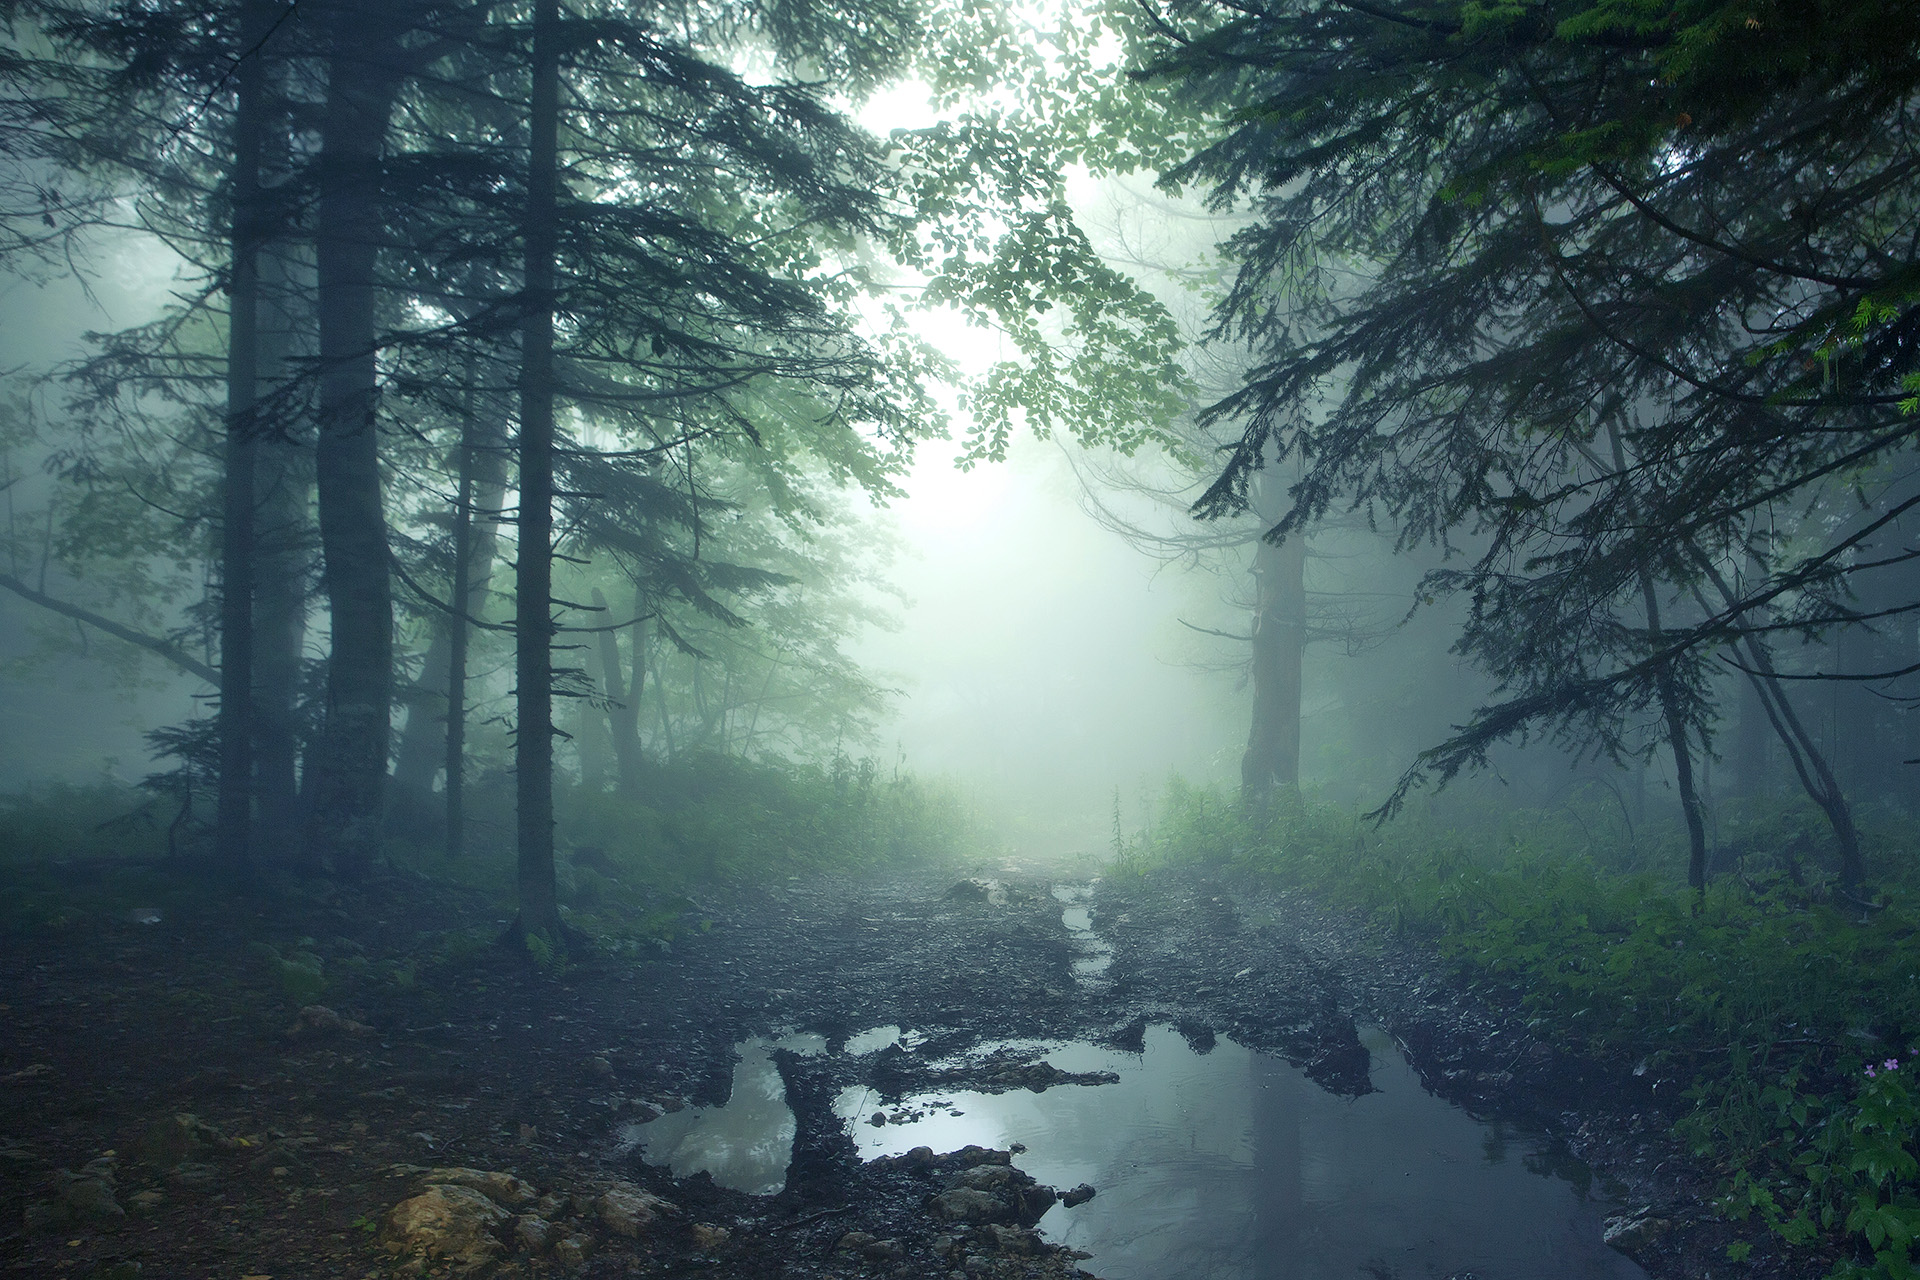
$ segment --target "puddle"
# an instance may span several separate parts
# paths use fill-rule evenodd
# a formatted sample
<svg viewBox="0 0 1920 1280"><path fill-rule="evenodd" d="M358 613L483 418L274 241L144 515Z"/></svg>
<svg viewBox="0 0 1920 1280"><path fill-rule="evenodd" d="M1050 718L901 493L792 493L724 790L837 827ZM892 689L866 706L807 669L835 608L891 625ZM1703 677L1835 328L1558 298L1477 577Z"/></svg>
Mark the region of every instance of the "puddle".
<svg viewBox="0 0 1920 1280"><path fill-rule="evenodd" d="M1427 1094L1391 1039L1376 1030L1365 1034L1376 1092L1354 1100L1331 1096L1282 1061L1220 1038L1210 1053L1199 1055L1170 1027L1153 1027L1139 1056L1074 1043L1047 1055L1063 1071L1117 1071L1120 1084L986 1095L958 1091L905 1100L906 1123L868 1124L880 1103L866 1090L849 1089L837 1102L865 1159L924 1144L945 1152L969 1144L1028 1147L1015 1162L1041 1182L1068 1189L1085 1181L1098 1189L1097 1198L1071 1211L1057 1205L1039 1224L1051 1240L1091 1252L1089 1268L1109 1280L1409 1280L1472 1275L1477 1280L1531 1280L1548 1275L1586 1280L1646 1280L1638 1265L1600 1243L1601 1222L1611 1205L1589 1198L1542 1143L1482 1122Z"/></svg>
<svg viewBox="0 0 1920 1280"><path fill-rule="evenodd" d="M687 1109L621 1127L618 1149L623 1152L638 1149L647 1163L668 1167L677 1178L707 1171L718 1185L753 1195L776 1195L784 1188L798 1122L786 1102L784 1084L770 1054L778 1047L807 1057L827 1053L829 1040L821 1034L797 1033L775 1038L756 1037L734 1047L739 1059L734 1069L729 1100L720 1107ZM915 1043L918 1038L894 1025L867 1030L849 1038L843 1052L855 1055L876 1051L898 1042Z"/></svg>
<svg viewBox="0 0 1920 1280"><path fill-rule="evenodd" d="M1093 892L1093 885L1056 885L1052 891L1053 897L1063 904L1062 923L1072 936L1078 955L1071 965L1074 977L1091 984L1103 978L1112 962L1114 949L1095 932L1092 920L1092 908L1088 904Z"/></svg>

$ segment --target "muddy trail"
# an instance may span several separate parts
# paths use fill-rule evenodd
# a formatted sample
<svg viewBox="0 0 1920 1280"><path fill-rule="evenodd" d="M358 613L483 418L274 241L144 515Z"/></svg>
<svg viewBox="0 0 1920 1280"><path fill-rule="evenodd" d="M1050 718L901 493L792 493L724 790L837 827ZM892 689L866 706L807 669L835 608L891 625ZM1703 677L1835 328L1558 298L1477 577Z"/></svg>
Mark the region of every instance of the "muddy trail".
<svg viewBox="0 0 1920 1280"><path fill-rule="evenodd" d="M1582 1202L1573 1228L1604 1257L1532 1274L1730 1276L1726 1245L1753 1241L1740 1275L1820 1275L1825 1269L1711 1213L1712 1180L1666 1137L1678 1088L1536 1042L1494 1002L1457 989L1428 955L1307 903L1191 869L1071 886L1027 874L790 881L702 901L683 914L668 946L543 974L483 941L504 923L485 898L414 877L245 903L102 906L98 869L73 869L95 889L94 908L9 939L0 962L0 1265L30 1275L230 1277L536 1275L1063 1277L1125 1267L1128 1173L1100 1165L1083 1185L1053 1185L1029 1172L1047 1159L1014 1143L918 1141L1010 1107L1054 1106L1068 1142L1126 1123L1101 1111L1143 1079L1135 1064L1174 1063L1191 1095L1225 1088L1203 1068L1258 1076L1252 1106L1285 1093L1333 1139L1284 1151L1291 1170L1346 1153L1350 1169L1292 1189L1294 1209L1320 1196L1364 1202L1365 1220L1330 1227L1393 1237L1405 1206L1368 1198L1397 1178L1400 1154L1442 1140L1387 1127L1370 1138L1351 1129L1377 1092L1430 1109L1485 1151L1433 1176L1441 1195L1511 1139L1525 1146L1527 1186ZM1132 1192L1161 1219L1206 1218L1208 1235L1159 1256L1155 1274L1445 1276L1434 1254L1365 1255L1342 1271L1291 1235L1247 1252L1235 1238L1273 1228L1212 1184L1182 1185L1176 1157L1138 1156L1171 1190ZM771 1085L773 1176L757 1195L706 1173L647 1164L648 1137L730 1105L751 1056ZM1089 1251L1066 1245L1101 1211L1110 1225ZM1518 1200L1490 1207L1509 1221L1533 1212Z"/></svg>

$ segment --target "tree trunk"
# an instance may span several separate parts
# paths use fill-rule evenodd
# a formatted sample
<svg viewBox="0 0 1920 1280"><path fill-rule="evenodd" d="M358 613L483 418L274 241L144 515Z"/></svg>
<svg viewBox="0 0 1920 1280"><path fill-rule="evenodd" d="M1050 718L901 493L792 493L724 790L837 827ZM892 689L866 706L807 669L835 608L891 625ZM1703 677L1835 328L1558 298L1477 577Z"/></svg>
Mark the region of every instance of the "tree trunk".
<svg viewBox="0 0 1920 1280"><path fill-rule="evenodd" d="M554 401L554 331L557 201L558 38L556 0L534 0L527 202L523 230L525 262L520 388L519 515L516 586L516 735L519 932L554 939L559 931L554 855L552 678L551 643L554 630L551 593Z"/></svg>
<svg viewBox="0 0 1920 1280"><path fill-rule="evenodd" d="M287 240L267 246L261 257L260 385L265 396L256 456L256 506L254 537L254 755L257 849L283 864L293 864L302 849L299 833L299 709L312 556L309 508L312 482L311 457L297 440L286 396L303 318L301 298L311 294L295 277Z"/></svg>
<svg viewBox="0 0 1920 1280"><path fill-rule="evenodd" d="M464 854L464 773L469 627L469 615L477 612L477 601L484 599L485 577L476 591L474 583L473 509L476 439L472 369L470 365L458 462L458 486L454 523L453 601L457 613L445 620L443 630L448 639L444 725L445 821L443 852L450 860ZM490 577L492 550L489 538L486 575ZM417 703L409 716L409 729L421 709Z"/></svg>
<svg viewBox="0 0 1920 1280"><path fill-rule="evenodd" d="M641 791L641 755L638 728L638 716L645 672L643 617L645 598L642 588L635 583L633 620L630 630L630 676L623 680L616 636L612 631L601 631L599 640L601 664L608 701L608 721L615 759L620 793L630 799L637 798ZM596 588L592 602L603 611L607 608L604 595Z"/></svg>
<svg viewBox="0 0 1920 1280"><path fill-rule="evenodd" d="M1291 789L1299 787L1302 678L1307 618L1304 578L1306 551L1304 535L1296 533L1277 545L1263 539L1256 549L1253 570L1256 592L1251 649L1252 716L1248 743L1242 759L1242 800L1250 809L1265 805L1276 787ZM1265 470L1255 479L1254 511L1269 526L1281 518L1278 477Z"/></svg>
<svg viewBox="0 0 1920 1280"><path fill-rule="evenodd" d="M1656 677L1656 690L1675 767L1675 784L1679 794L1689 837L1688 883L1690 887L1704 894L1707 870L1707 854L1703 814L1694 782L1688 730L1670 667L1662 667ZM1649 651L1659 651L1663 636L1656 583L1644 562L1635 567L1644 610ZM1618 430L1609 422L1607 432L1616 471L1624 475L1628 464Z"/></svg>
<svg viewBox="0 0 1920 1280"><path fill-rule="evenodd" d="M259 287L259 250L264 231L260 195L265 76L258 50L271 28L272 16L261 0L242 0L240 11L231 188L228 347L221 537L220 694L217 723L220 769L216 803L216 857L235 878L247 873L251 857L253 781L253 579Z"/></svg>
<svg viewBox="0 0 1920 1280"><path fill-rule="evenodd" d="M468 566L464 596L454 593L468 617L481 617L485 611L498 552L499 513L505 498L507 475L504 425L497 419L491 397L475 397L476 408L468 414L456 466L468 469L471 480L469 498L455 520L467 520ZM455 621L443 614L433 618L420 676L409 696L407 717L398 748L392 782L396 803L429 811L434 778L451 756L445 737L451 725L452 703L450 694Z"/></svg>
<svg viewBox="0 0 1920 1280"><path fill-rule="evenodd" d="M342 1L324 14L332 52L322 127L317 231L319 370L316 488L331 630L324 729L311 771L307 840L344 879L357 880L368 875L380 850L393 690L392 605L376 423L377 394L375 268L381 225L381 152L398 83L398 54L388 7Z"/></svg>

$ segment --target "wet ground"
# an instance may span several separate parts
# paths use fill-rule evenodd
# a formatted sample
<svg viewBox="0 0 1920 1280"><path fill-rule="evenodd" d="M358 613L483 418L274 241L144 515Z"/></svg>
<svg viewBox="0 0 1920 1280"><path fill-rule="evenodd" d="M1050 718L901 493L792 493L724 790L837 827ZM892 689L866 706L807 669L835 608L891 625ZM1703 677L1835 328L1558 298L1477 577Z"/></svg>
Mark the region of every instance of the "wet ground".
<svg viewBox="0 0 1920 1280"><path fill-rule="evenodd" d="M0 964L0 1187L7 1196L0 1263L30 1274L271 1277L438 1273L763 1276L1069 1276L1454 1277L1735 1275L1725 1245L1738 1238L1707 1209L1712 1183L1664 1137L1674 1085L1565 1055L1447 979L1431 958L1308 904L1190 871L1088 886L1012 874L981 882L934 874L867 884L795 880L702 903L667 953L544 977L470 939L498 926L482 900L414 881L235 908L172 906L160 922L96 915L10 941ZM487 1215L465 1250L418 1258L399 1206ZM1825 1260L1785 1257L1764 1239L1738 1275L1821 1275ZM299 991L288 957L311 957L326 987ZM336 1019L294 1013L324 1000Z"/></svg>

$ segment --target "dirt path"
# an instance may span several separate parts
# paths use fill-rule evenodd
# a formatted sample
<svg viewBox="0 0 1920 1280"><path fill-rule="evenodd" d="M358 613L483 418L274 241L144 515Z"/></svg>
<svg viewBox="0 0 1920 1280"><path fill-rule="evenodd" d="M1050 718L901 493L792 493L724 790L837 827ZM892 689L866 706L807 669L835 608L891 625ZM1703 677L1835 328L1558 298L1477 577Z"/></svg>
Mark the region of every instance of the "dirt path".
<svg viewBox="0 0 1920 1280"><path fill-rule="evenodd" d="M1703 1176L1669 1147L1658 1093L1624 1065L1570 1061L1447 986L1420 956L1294 902L1186 873L1099 887L1091 913L1113 960L1100 980L1075 976L1087 945L1066 930L1050 882L1011 875L989 889L942 875L863 884L795 880L700 905L666 951L545 978L483 944L502 923L484 900L413 879L252 905L168 903L156 924L109 893L67 923L10 938L0 959L1 1265L29 1275L325 1278L428 1273L739 1276L1067 1276L1077 1261L1026 1230L1052 1200L995 1152L861 1163L831 1101L849 1083L897 1089L936 1059L989 1040L1083 1038L1125 1047L1152 1021L1278 1053L1336 1092L1368 1087L1355 1018L1379 1022L1401 1039L1430 1087L1468 1106L1550 1130L1652 1212L1630 1244L1655 1276L1696 1276L1724 1268L1728 1228L1706 1222ZM787 1191L762 1199L671 1176L618 1152L619 1128L681 1105L721 1103L730 1087L734 1045L752 1034L805 1029L835 1038L890 1023L925 1037L914 1050L860 1057L775 1055L800 1127ZM397 1254L388 1246L431 1239L389 1216L400 1202L440 1222L441 1258ZM948 1087L1006 1088L1033 1082L1020 1063L995 1060ZM1743 1275L1818 1275L1825 1267L1781 1258L1763 1242Z"/></svg>

